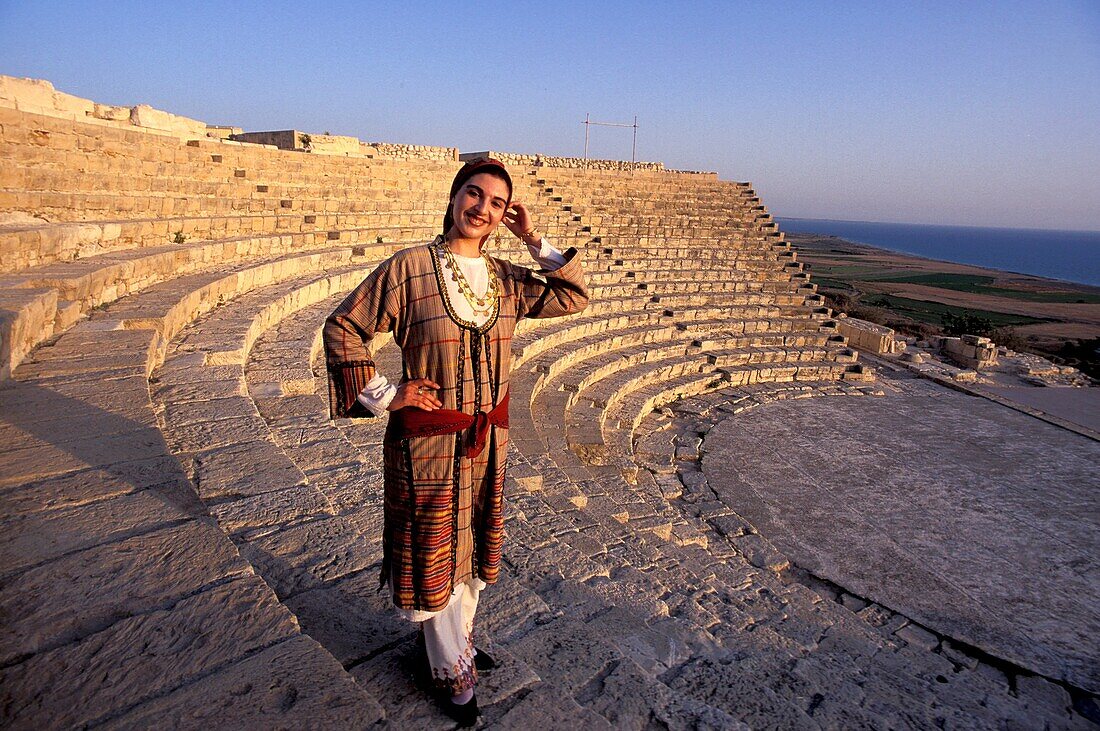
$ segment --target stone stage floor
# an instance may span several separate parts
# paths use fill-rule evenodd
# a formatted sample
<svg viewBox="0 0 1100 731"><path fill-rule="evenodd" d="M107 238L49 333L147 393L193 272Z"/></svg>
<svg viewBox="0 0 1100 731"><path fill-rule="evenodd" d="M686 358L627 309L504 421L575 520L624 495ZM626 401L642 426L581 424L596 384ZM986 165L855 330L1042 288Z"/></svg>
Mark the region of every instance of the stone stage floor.
<svg viewBox="0 0 1100 731"><path fill-rule="evenodd" d="M712 488L798 566L922 623L935 630L1033 671L1097 693L1100 682L1100 443L987 400L948 390L926 380L882 372L879 383L887 393L884 398L781 400L721 421L705 438L703 467Z"/></svg>

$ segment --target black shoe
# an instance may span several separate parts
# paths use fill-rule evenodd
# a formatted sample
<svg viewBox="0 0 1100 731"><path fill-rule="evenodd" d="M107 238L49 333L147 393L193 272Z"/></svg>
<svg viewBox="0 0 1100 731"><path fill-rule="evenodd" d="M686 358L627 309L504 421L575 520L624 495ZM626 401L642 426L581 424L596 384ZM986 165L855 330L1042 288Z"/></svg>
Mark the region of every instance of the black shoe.
<svg viewBox="0 0 1100 731"><path fill-rule="evenodd" d="M457 704L451 701L450 698L441 698L439 702L441 708L446 715L458 723L458 727L463 728L474 726L480 713L475 695L466 704Z"/></svg>
<svg viewBox="0 0 1100 731"><path fill-rule="evenodd" d="M493 657L481 649L475 647L475 651L474 664L477 670L483 672L491 670L495 668L497 664Z"/></svg>

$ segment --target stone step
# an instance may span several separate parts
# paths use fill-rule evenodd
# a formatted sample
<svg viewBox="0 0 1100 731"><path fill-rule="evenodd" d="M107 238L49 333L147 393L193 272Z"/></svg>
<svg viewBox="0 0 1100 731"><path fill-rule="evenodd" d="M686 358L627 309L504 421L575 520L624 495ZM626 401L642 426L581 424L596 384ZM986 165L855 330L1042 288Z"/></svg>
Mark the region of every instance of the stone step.
<svg viewBox="0 0 1100 731"><path fill-rule="evenodd" d="M710 321L705 325L690 332L675 327L657 328L652 326L611 333L603 333L574 342L567 352L557 350L545 353L532 361L529 367L540 374L540 388L558 379L564 379L570 391L587 381L583 369L590 368L625 367L635 360L656 361L666 352L679 354L697 352L712 354L721 351L751 353L753 357L762 359L766 357L780 358L784 352L789 356L815 348L823 349L831 343L829 334L811 330L801 330L785 332L744 334L723 321Z"/></svg>
<svg viewBox="0 0 1100 731"><path fill-rule="evenodd" d="M155 353L156 331L87 328L64 334L0 386L4 429L22 440L22 448L0 453L6 553L17 561L5 562L3 613L13 619L0 638L5 722L27 727L89 725L141 714L148 704L169 703L200 683L205 698L224 696L274 722L299 716L288 708L265 706L265 694L276 678L300 694L299 701L325 718L381 718L381 710L319 645L303 638L294 619L205 514L185 474L166 447L156 426L144 372ZM318 702L333 687L343 687L346 701L340 708ZM250 659L262 652L287 661L278 667L257 665Z"/></svg>
<svg viewBox="0 0 1100 731"><path fill-rule="evenodd" d="M73 325L78 319L124 295L156 289L169 276L179 280L190 271L192 278L159 288L148 297L175 297L182 309L163 308L175 319L190 318L194 308L216 306L218 297L231 297L240 288L294 272L358 259L379 261L399 247L379 245L321 251L315 254L279 254L295 250L294 241L278 237L161 248L150 252L141 250L94 258L76 263L42 268L33 276L14 275L4 278L12 287L5 293L0 323L6 336L0 347L4 360L0 376L6 376L40 343ZM116 320L118 327L132 328L141 326L144 319L152 318L154 329L161 329L156 311L147 316L142 308L143 299L132 299L120 310L128 313L126 321ZM249 257L260 257L260 262L240 260ZM172 286L179 290L179 296L170 294Z"/></svg>
<svg viewBox="0 0 1100 731"><path fill-rule="evenodd" d="M333 306L334 301L324 302L321 308L315 307L303 310L297 315L293 315L284 322L275 327L269 337L265 337L253 352L249 362L249 373L255 365L260 373L266 373L265 363L277 362L283 367L287 367L287 350L279 345L286 342L314 343L325 310ZM532 630L538 629L538 625L530 625L527 630L518 632L514 625L498 619L501 634L494 633L494 652L496 647L505 647L504 658L512 658L518 651L536 662L541 662L542 645L534 641L542 635L531 634ZM321 614L321 607L328 606L330 600L324 598L330 595L338 595L336 589L330 591L321 586L307 591L294 597L289 601L303 619L303 627L310 632L311 621L323 621L322 617L313 618L314 613ZM396 681L392 672L380 673L382 669L392 669L396 659L385 653L358 667L354 672L355 676L375 690L379 689L379 685L384 679L387 684L380 687L385 688ZM615 640L632 655L652 666L654 659L645 653L638 653L646 645L639 645L632 634L616 636ZM521 589L519 595L515 596L515 590L509 590L512 595L509 604L517 603L521 606L531 607L533 601L540 605L545 606L533 591ZM657 643L650 652L668 652L672 639L661 639L664 635L659 631L651 629L645 631L653 638L648 641ZM322 628L319 634L316 630L310 633L319 636L329 636L334 644L347 646L348 640L347 633L328 633ZM276 418L271 423L273 434L291 434L279 427L279 419L285 414L284 409L272 406L270 413ZM644 622L627 614L616 620L626 626L630 626L636 634L639 627L645 627ZM250 308L244 298L235 301L218 312L217 316L245 306L245 318ZM575 673L570 673L566 676L579 686L587 682L588 676L579 676ZM606 657L613 658L624 649L616 650L614 646L609 645L605 651ZM325 406L322 400L316 399L313 407L317 413L323 413ZM356 577L346 577L333 580L338 588ZM491 619L502 611L506 613L513 610L505 605L488 615ZM272 398L299 402L299 397L292 397L280 394ZM351 456L333 457L334 452L329 451L329 460L346 461ZM251 392L256 393L255 385L260 385L260 391L267 392L262 384L250 383ZM519 641L518 650L509 643L502 642L514 638ZM491 678L488 684L490 701L494 698ZM380 509L380 504L372 501L371 509L377 513ZM611 618L606 615L596 621L602 624ZM380 526L376 522L372 527L376 535L380 530ZM213 323L205 321L200 325L208 329ZM319 550L320 555L329 555L329 550ZM549 535L545 533L539 542L549 539ZM578 628L569 628L569 632L575 635ZM266 357L269 347L272 351L270 360ZM400 708L394 707L392 713L401 713ZM293 351L301 355L309 349ZM647 681L652 685L655 681L650 676ZM315 551L320 544L311 544ZM606 667L606 662L594 670ZM527 530L538 530L530 526ZM535 680L539 676L531 674ZM300 456L303 452L294 452ZM307 470L309 465L302 465ZM641 679L646 679L643 672ZM621 614L624 610L616 610ZM331 609L327 614L331 617ZM557 628L559 632L566 630ZM498 652L498 660L502 656ZM166 363L167 368L171 360Z"/></svg>
<svg viewBox="0 0 1100 731"><path fill-rule="evenodd" d="M784 314L779 307L759 307L755 306L733 307L709 303L675 310L653 307L651 302L633 299L625 301L609 301L590 303L586 311L578 316L553 320L530 320L522 322L512 345L514 367L518 367L552 347L560 347L586 337L600 334L611 342L623 332L637 327L663 329L671 327L689 333L704 334L718 326L733 334L772 333L789 333L796 330L817 331L826 323L805 313ZM831 336L834 328L824 327Z"/></svg>
<svg viewBox="0 0 1100 731"><path fill-rule="evenodd" d="M570 433L570 442L575 450L582 450L588 460L607 455L603 437L604 428L619 428L621 419L617 414L619 405L632 398L632 403L626 409L631 419L621 425L631 432L638 419L660 399L633 399L635 392L661 384L660 393L665 402L686 395L694 395L703 389L729 382L750 383L769 381L822 380L831 376L839 379L846 370L848 361L838 362L839 351L820 348L761 348L728 349L706 352L688 345L674 344L653 349L637 348L598 357L572 369L560 382L567 395L564 399L566 426ZM542 389L552 388L556 381L549 379L540 384ZM635 411L636 403L641 403L644 407Z"/></svg>
<svg viewBox="0 0 1100 731"><path fill-rule="evenodd" d="M636 461L632 446L637 437L636 431L643 420L656 409L683 398L695 396L723 388L729 388L731 383L743 385L788 383L811 383L815 385L842 381L844 370L834 362L822 357L822 360L801 362L797 371L789 375L784 371L778 372L763 365L750 364L724 368L718 380L713 373L690 373L656 383L645 384L622 397L599 395L600 400L614 399L616 406L605 410L598 435L588 430L576 432L576 444L582 445L585 453L606 463L625 465Z"/></svg>

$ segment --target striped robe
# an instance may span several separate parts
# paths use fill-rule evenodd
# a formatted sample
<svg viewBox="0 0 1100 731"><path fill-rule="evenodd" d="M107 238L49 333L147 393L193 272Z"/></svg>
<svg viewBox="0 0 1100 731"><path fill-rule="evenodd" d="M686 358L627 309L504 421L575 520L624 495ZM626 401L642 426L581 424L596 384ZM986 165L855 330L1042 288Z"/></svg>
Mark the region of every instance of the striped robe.
<svg viewBox="0 0 1100 731"><path fill-rule="evenodd" d="M552 272L538 272L498 259L491 259L501 284L500 312L479 328L461 324L448 303L442 266L428 245L401 250L378 267L342 303L326 321L323 331L332 418L373 416L355 399L375 372L367 345L376 332L390 331L402 352L403 381L426 377L443 387L436 394L446 409L488 412L508 392L512 334L521 317L554 317L582 311L589 298L578 251L570 248L564 265ZM388 431L384 444L384 510L382 582L390 580L395 606L408 610L440 611L446 607L454 586L475 576L490 584L499 574L503 533L503 484L508 441L507 429L492 426L486 449L473 461L458 456L456 448L462 433L397 440Z"/></svg>

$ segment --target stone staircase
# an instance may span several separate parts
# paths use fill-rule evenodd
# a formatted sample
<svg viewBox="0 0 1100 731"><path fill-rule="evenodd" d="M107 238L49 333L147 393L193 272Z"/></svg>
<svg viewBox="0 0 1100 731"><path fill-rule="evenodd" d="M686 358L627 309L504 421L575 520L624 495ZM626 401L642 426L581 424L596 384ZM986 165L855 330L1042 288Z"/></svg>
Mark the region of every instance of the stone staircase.
<svg viewBox="0 0 1100 731"><path fill-rule="evenodd" d="M0 543L0 717L11 728L175 726L452 727L412 680L414 627L396 618L376 581L380 559L382 420L328 421L320 337L322 321L348 291L393 251L433 236L456 162L316 156L205 140L190 141L0 109L0 212L18 213L0 231L2 351L0 485L4 526ZM486 725L508 728L852 728L1001 727L1020 717L1059 728L1076 724L1045 685L1015 695L993 666L931 651L831 600L825 587L797 581L782 556L709 490L696 462L707 418L767 393L864 395L875 388L753 190L709 174L515 169L516 197L529 203L554 244L585 249L593 304L575 317L522 323L515 336L505 576L484 594L477 632L501 664L478 688ZM384 373L399 373L400 354L381 338L376 357Z"/></svg>

